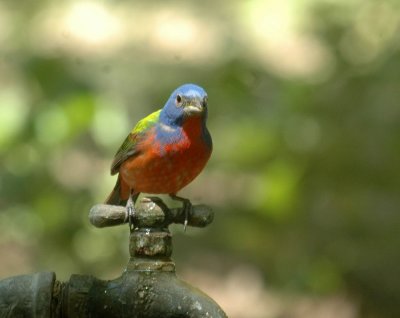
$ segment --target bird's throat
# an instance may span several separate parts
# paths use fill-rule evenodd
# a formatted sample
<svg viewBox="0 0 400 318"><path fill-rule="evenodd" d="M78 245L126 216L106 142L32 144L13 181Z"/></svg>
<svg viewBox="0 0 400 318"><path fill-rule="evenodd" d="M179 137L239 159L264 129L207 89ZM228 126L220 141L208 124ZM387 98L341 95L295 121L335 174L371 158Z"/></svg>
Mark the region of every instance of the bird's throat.
<svg viewBox="0 0 400 318"><path fill-rule="evenodd" d="M200 116L192 116L185 118L185 119L183 123L182 128L187 136L192 139L203 135L205 127L204 117Z"/></svg>

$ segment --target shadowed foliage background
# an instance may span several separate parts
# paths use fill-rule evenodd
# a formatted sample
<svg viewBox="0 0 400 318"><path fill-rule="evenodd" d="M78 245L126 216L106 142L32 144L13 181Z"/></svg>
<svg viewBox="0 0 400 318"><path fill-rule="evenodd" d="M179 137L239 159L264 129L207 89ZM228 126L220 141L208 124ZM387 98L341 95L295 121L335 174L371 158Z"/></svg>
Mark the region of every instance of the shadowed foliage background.
<svg viewBox="0 0 400 318"><path fill-rule="evenodd" d="M205 230L173 228L178 275L198 286L215 298L231 317L398 317L400 298L400 192L400 75L400 3L395 0L336 1L322 0L283 1L282 0L213 2L150 1L143 5L123 1L65 1L59 4L49 1L1 1L0 9L0 277L46 270L55 270L59 279L66 280L73 273L90 273L99 277L112 279L119 275L127 262L128 227L97 230L89 225L87 215L91 205L105 200L116 180L109 175L109 166L115 152L137 120L162 106L173 89L185 82L193 82L205 87L209 95L209 127L216 145L211 161L201 176L180 194L215 207L215 222Z"/></svg>

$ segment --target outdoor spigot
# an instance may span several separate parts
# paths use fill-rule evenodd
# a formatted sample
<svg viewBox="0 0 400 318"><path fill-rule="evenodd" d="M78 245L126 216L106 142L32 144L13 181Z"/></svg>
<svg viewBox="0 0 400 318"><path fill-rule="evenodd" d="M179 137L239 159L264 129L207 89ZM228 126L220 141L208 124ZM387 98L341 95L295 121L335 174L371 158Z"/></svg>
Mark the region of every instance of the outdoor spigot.
<svg viewBox="0 0 400 318"><path fill-rule="evenodd" d="M12 277L0 281L0 317L42 317L46 318L97 317L142 317L161 317L165 318L182 317L214 317L218 318L227 316L216 302L196 288L177 278L174 263L170 257L172 253L172 238L167 226L173 223L184 223L186 215L182 209L170 209L158 198L144 198L138 203L133 220L134 228L130 235L130 259L125 270L120 277L113 280L101 280L89 275L72 275L67 283L56 281L54 273L41 273ZM128 223L125 207L102 205L96 205L91 210L89 216L91 223L99 228ZM205 206L193 206L187 225L202 227L208 225L213 219L212 211Z"/></svg>
<svg viewBox="0 0 400 318"><path fill-rule="evenodd" d="M185 212L181 209L169 209L161 199L154 197L141 199L136 207L136 211L133 217L134 228L130 235L130 259L122 276L112 281L86 280L86 284L79 285L74 291L73 295L81 295L89 290L89 296L85 299L89 302L83 307L90 308L91 317L227 317L222 309L210 297L176 277L175 270L175 264L170 257L172 253L172 238L167 226L174 223L185 224ZM103 205L96 205L91 210L89 216L90 222L98 228L128 223L126 207ZM204 227L213 221L213 213L206 205L193 206L188 219L188 226ZM72 316L78 314L73 306L70 308Z"/></svg>

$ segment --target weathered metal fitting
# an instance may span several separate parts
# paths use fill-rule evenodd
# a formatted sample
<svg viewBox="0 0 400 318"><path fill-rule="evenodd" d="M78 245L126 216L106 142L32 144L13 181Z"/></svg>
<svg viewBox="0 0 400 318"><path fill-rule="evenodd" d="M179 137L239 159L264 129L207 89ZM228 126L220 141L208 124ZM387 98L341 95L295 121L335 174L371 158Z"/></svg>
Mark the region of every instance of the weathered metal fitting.
<svg viewBox="0 0 400 318"><path fill-rule="evenodd" d="M130 238L130 245L129 249L131 257L156 257L161 258L170 257L172 253L172 236L168 230L160 231L156 231L149 229L137 229L131 233Z"/></svg>
<svg viewBox="0 0 400 318"><path fill-rule="evenodd" d="M0 317L39 317L50 318L53 301L53 289L55 282L55 273L51 272L42 272L29 275L21 275L7 278L0 281Z"/></svg>
<svg viewBox="0 0 400 318"><path fill-rule="evenodd" d="M169 209L163 201L157 197L141 198L136 206L136 210L131 220L136 228L152 228L163 229L174 223L179 224L184 224L187 218L188 226L199 227L204 227L210 224L213 220L213 213L210 207L203 205L193 205L189 215L181 208L175 208ZM129 218L126 207L101 204L97 204L91 208L89 215L89 219L92 225L100 228L124 224L129 222Z"/></svg>
<svg viewBox="0 0 400 318"><path fill-rule="evenodd" d="M162 200L156 197L151 198L142 198L137 206L137 210L133 220L136 228L163 228L168 226L170 224L166 224L166 211L168 211L168 207L162 202Z"/></svg>
<svg viewBox="0 0 400 318"><path fill-rule="evenodd" d="M175 264L172 260L168 259L164 260L157 259L153 260L146 258L134 258L132 257L129 261L126 268L126 271L156 271L171 272L175 272Z"/></svg>

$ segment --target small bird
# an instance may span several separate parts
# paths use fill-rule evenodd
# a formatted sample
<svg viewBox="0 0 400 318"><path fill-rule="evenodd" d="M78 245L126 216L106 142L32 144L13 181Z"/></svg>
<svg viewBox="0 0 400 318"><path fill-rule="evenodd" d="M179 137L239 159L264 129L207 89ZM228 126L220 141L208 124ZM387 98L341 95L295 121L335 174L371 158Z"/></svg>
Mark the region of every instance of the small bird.
<svg viewBox="0 0 400 318"><path fill-rule="evenodd" d="M177 196L177 192L190 183L204 168L212 153L212 141L211 136L206 126L208 96L204 89L194 84L184 84L176 89L171 95L162 109L154 112L138 122L127 137L117 152L111 166L111 175L119 174L115 187L107 199L105 203L116 205L127 205L130 223L134 209L133 204L141 192L153 194L169 194L172 199L182 201L186 216L185 223L186 228L189 210L191 209L191 202L187 199Z"/></svg>

